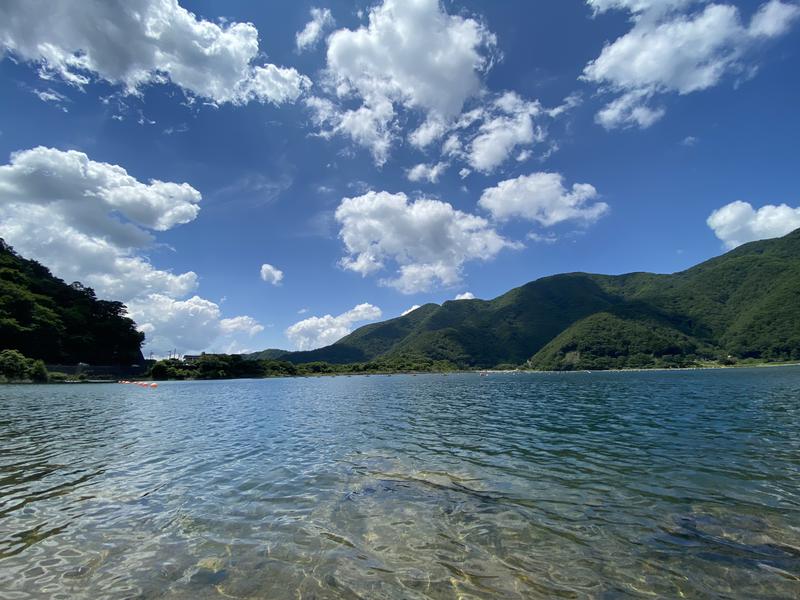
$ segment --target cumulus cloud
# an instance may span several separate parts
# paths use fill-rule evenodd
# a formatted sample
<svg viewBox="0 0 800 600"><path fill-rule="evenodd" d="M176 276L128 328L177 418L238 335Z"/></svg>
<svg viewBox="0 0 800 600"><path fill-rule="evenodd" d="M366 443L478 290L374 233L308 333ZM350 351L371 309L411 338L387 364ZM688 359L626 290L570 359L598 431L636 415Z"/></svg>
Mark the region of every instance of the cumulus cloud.
<svg viewBox="0 0 800 600"><path fill-rule="evenodd" d="M139 329L145 333L147 341L147 349L153 350L156 355L164 355L171 349L177 349L179 353L206 351L228 351L231 347L240 345L241 334L248 338L262 331L265 328L250 316L241 316L230 318L222 318L221 310L218 304L196 295L184 300L178 299L162 294L155 293L135 297L127 302L130 316L136 321Z"/></svg>
<svg viewBox="0 0 800 600"><path fill-rule="evenodd" d="M315 47L317 43L327 29L331 28L336 24L329 9L311 8L310 13L311 19L302 30L296 33L296 46L298 51L303 51Z"/></svg>
<svg viewBox="0 0 800 600"><path fill-rule="evenodd" d="M358 29L339 29L328 37L327 65L317 93L304 99L319 135L325 138L340 136L369 150L376 165L385 165L397 140L404 138L417 150L441 150L441 160L417 165L407 173L414 181L434 181L444 167L458 161L484 174L490 173L512 157L529 158L532 154L530 147L546 139L545 120L557 118L580 104L579 95L570 95L556 108L544 109L538 101L526 99L514 92L495 93L486 89L481 81L497 57L495 36L476 18L448 14L439 0L385 0L369 12L369 22Z"/></svg>
<svg viewBox="0 0 800 600"><path fill-rule="evenodd" d="M295 323L286 329L286 336L297 350L310 350L332 344L352 332L354 324L375 320L381 317L382 311L377 307L368 303L362 303L350 310L337 316L328 314L321 317L314 316Z"/></svg>
<svg viewBox="0 0 800 600"><path fill-rule="evenodd" d="M220 319L220 328L223 333L229 335L240 332L245 333L250 337L264 330L264 328L260 323L250 316L238 316L236 317Z"/></svg>
<svg viewBox="0 0 800 600"><path fill-rule="evenodd" d="M409 140L414 147L421 148L425 148L435 141L441 138L448 128L447 124L440 118L434 117L430 117L409 135Z"/></svg>
<svg viewBox="0 0 800 600"><path fill-rule="evenodd" d="M515 92L506 92L499 94L484 92L479 106L463 112L445 131L446 135L441 146L441 154L450 162L457 160L465 162L468 167L464 167L458 172L463 178L474 170L487 174L491 173L512 157L519 161L527 160L533 155L532 146L547 140L545 121L562 115L580 103L578 96L571 96L561 105L553 109L544 109L538 101L525 99Z"/></svg>
<svg viewBox="0 0 800 600"><path fill-rule="evenodd" d="M752 241L783 236L800 227L800 207L793 208L785 204L777 205L765 205L756 210L750 203L742 201L734 201L712 212L707 221L708 225L727 248L734 248L742 244Z"/></svg>
<svg viewBox="0 0 800 600"><path fill-rule="evenodd" d="M390 101L376 100L369 106L363 105L356 109L342 110L329 99L310 95L305 101L306 106L312 110L312 122L320 129L319 136L328 139L340 134L347 136L354 142L369 149L376 165L381 166L386 162L397 127L392 121L394 110Z"/></svg>
<svg viewBox="0 0 800 600"><path fill-rule="evenodd" d="M393 287L404 293L409 294L428 290L438 284L448 286L457 284L461 279L462 266L468 261L491 259L505 248L514 248L519 246L505 239L494 230L486 219L459 211L446 202L423 198L410 202L405 194L371 191L361 196L343 199L334 215L341 228L339 235L345 246L347 254L340 262L343 267L366 276L387 268L388 262L397 265L397 277L382 280L382 284Z"/></svg>
<svg viewBox="0 0 800 600"><path fill-rule="evenodd" d="M610 102L597 113L595 118L596 122L608 130L623 127L637 126L642 129L646 129L661 119L667 113L663 107L654 107L646 105L653 93L646 90L635 90L624 94Z"/></svg>
<svg viewBox="0 0 800 600"><path fill-rule="evenodd" d="M259 51L258 30L250 23L216 23L198 18L178 4L177 0L129 0L125 2L73 2L69 0L8 0L0 5L0 42L4 50L19 58L39 64L41 75L46 78L56 76L73 85L83 86L95 78L124 86L127 93L137 93L142 86L170 81L190 95L209 99L218 103L243 104L252 101L279 104L296 100L311 82L293 68L284 68L268 63L258 64Z"/></svg>
<svg viewBox="0 0 800 600"><path fill-rule="evenodd" d="M454 300L458 301L459 300L468 300L475 299L475 295L470 292L466 292L462 293L455 296Z"/></svg>
<svg viewBox="0 0 800 600"><path fill-rule="evenodd" d="M478 204L490 212L494 218L501 221L516 217L536 222L545 227L566 221L577 221L591 224L608 212L609 206L603 202L593 202L598 196L597 190L591 184L574 184L570 190L565 187L563 175L556 173L541 172L502 181L495 186L484 190Z"/></svg>
<svg viewBox="0 0 800 600"><path fill-rule="evenodd" d="M43 147L38 147L12 154L10 164L0 166L0 193L6 203L46 206L59 214L72 225L101 236L119 245L141 245L152 238L141 227L162 231L193 220L199 212L200 193L187 183L178 184L153 180L146 184L138 181L119 166L90 160L86 154L76 151L64 151ZM128 221L123 223L112 215L120 214Z"/></svg>
<svg viewBox="0 0 800 600"><path fill-rule="evenodd" d="M412 143L423 146L435 140L444 132L445 124L460 113L465 102L481 90L480 76L492 65L495 37L478 20L446 13L438 0L385 0L370 10L368 24L355 30L339 29L328 37L327 70L328 86L336 100L320 99L308 103L325 135L342 134L371 151L376 164L384 164L398 129L398 110L414 111L423 114L423 124L411 135ZM359 108L344 110L339 102L354 100L360 104Z"/></svg>
<svg viewBox="0 0 800 600"><path fill-rule="evenodd" d="M468 153L468 162L475 170L485 173L489 173L505 162L518 146L531 144L543 140L545 136L542 129L534 126L533 118L541 113L541 107L538 102L529 102L512 92L506 92L494 102L494 113L485 115L477 134L471 141Z"/></svg>
<svg viewBox="0 0 800 600"><path fill-rule="evenodd" d="M428 165L423 163L415 165L415 166L407 171L407 177L410 181L417 182L424 180L435 184L448 166L446 162L440 162L432 165Z"/></svg>
<svg viewBox="0 0 800 600"><path fill-rule="evenodd" d="M197 290L198 278L194 272L174 273L154 267L142 252L155 241L154 232L167 230L195 219L199 211L200 193L189 184L157 181L141 182L117 165L94 161L82 152L38 147L12 154L10 163L0 166L0 235L24 256L38 260L67 282L79 281L95 289L99 297L124 301L147 338L146 348L160 354L177 347L189 351L204 350L219 337L231 334L231 326L221 324L217 305L196 296L186 300L179 300ZM196 320L208 317L201 327ZM198 344L185 347L184 341ZM183 332L188 326L195 332Z"/></svg>
<svg viewBox="0 0 800 600"><path fill-rule="evenodd" d="M280 285L284 275L283 271L269 264L266 263L261 265L260 273L261 279L267 283L274 285Z"/></svg>
<svg viewBox="0 0 800 600"><path fill-rule="evenodd" d="M741 74L746 71L746 54L762 41L783 35L800 15L800 8L796 4L778 0L769 0L760 7L748 24L743 22L737 7L726 4L707 4L700 10L686 13L696 2L689 0L587 0L597 13L617 9L630 11L633 25L629 32L604 47L600 55L585 67L582 78L620 95L597 114L597 122L608 129L629 126L648 127L664 116L664 108L649 105L657 95L667 93L688 94L717 86L726 75Z"/></svg>
<svg viewBox="0 0 800 600"><path fill-rule="evenodd" d="M752 19L748 28L748 33L751 37L758 38L768 38L781 36L788 32L794 22L800 15L800 7L795 3L778 0L772 0L762 5Z"/></svg>
<svg viewBox="0 0 800 600"><path fill-rule="evenodd" d="M405 316L413 312L419 308L420 308L420 305L416 304L415 304L401 313L401 316Z"/></svg>

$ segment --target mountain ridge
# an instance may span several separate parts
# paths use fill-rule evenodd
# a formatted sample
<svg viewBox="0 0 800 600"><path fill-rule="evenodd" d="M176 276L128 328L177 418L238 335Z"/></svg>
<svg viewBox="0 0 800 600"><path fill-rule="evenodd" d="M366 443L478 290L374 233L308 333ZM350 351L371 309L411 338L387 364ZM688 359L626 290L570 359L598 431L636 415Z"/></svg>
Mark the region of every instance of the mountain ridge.
<svg viewBox="0 0 800 600"><path fill-rule="evenodd" d="M490 300L473 299L427 304L403 316L363 326L330 346L303 352L284 352L279 358L298 364L316 361L343 363L420 358L448 361L460 367L487 368L502 364L525 365L542 369L619 368L635 366L681 366L699 360L726 360L730 359L800 360L800 229L780 238L751 242L672 275L641 272L613 275L576 272L548 276L524 284ZM249 358L262 358L255 352Z"/></svg>

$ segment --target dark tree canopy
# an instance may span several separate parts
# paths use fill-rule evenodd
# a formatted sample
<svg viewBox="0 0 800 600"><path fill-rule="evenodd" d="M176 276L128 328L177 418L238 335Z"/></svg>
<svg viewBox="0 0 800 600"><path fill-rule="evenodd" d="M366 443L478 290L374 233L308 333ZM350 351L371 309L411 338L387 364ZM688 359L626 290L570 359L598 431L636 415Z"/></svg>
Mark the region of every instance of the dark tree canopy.
<svg viewBox="0 0 800 600"><path fill-rule="evenodd" d="M77 282L70 285L52 275L47 268L35 261L22 258L0 239L0 349L15 349L27 357L51 363L74 364L80 362L96 365L125 365L142 363L141 347L145 335L137 330L134 321L128 317L125 305L115 301L98 300L93 290Z"/></svg>

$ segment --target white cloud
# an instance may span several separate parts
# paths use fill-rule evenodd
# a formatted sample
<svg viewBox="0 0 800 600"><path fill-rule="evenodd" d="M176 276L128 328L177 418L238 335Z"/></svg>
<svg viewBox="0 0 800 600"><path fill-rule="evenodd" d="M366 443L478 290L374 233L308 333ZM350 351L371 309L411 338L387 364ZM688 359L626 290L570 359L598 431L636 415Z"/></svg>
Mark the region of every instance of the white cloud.
<svg viewBox="0 0 800 600"><path fill-rule="evenodd" d="M445 124L460 113L466 100L478 94L481 87L480 78L491 66L495 37L479 22L474 19L446 13L438 0L386 0L369 11L369 24L355 30L339 29L328 37L327 64L328 86L339 100L355 100L360 103L360 108L345 110L331 101L310 103L317 124L330 126L324 135L345 134L358 144L370 149L377 164L385 162L392 143L397 136L397 110L419 111L425 116L424 122L411 136L412 143L423 147L438 138L444 132Z"/></svg>
<svg viewBox="0 0 800 600"><path fill-rule="evenodd" d="M558 242L558 238L554 233L550 232L546 234L542 234L535 232L531 232L527 235L527 239L538 243L551 244Z"/></svg>
<svg viewBox="0 0 800 600"><path fill-rule="evenodd" d="M421 307L417 303L401 313L401 316L405 316L416 310Z"/></svg>
<svg viewBox="0 0 800 600"><path fill-rule="evenodd" d="M127 302L130 315L137 323L139 329L145 333L147 340L147 349L161 357L173 349L177 349L179 353L190 353L202 351L225 351L239 343L235 335L240 334L251 337L265 329L249 315L223 319L219 305L196 295L184 300L177 299L161 294L155 293L137 297Z"/></svg>
<svg viewBox="0 0 800 600"><path fill-rule="evenodd" d="M665 12L683 6L688 5L699 0L587 0L587 2L593 9L596 15L613 9L620 10L627 10L635 14L645 12Z"/></svg>
<svg viewBox="0 0 800 600"><path fill-rule="evenodd" d="M483 93L481 105L461 114L450 128L441 148L442 155L452 161L456 159L466 162L470 168L461 168L462 178L474 170L488 175L512 157L521 162L533 156L531 146L544 141L547 137L545 127L538 121L557 117L579 103L578 96L570 96L563 105L554 109L543 109L539 102L526 100L514 92L507 92L497 95Z"/></svg>
<svg viewBox="0 0 800 600"><path fill-rule="evenodd" d="M783 35L800 15L800 6L780 0L771 0L760 7L748 25L743 24L737 7L726 4L708 4L699 11L685 14L680 10L696 3L689 0L658 2L654 0L587 0L597 13L616 8L632 12L633 27L629 32L604 47L600 55L585 67L582 78L621 95L597 114L597 121L606 128L633 126L648 127L664 115L664 109L647 105L657 94L670 93L687 94L707 89L719 84L726 75L745 73L745 56L759 41Z"/></svg>
<svg viewBox="0 0 800 600"><path fill-rule="evenodd" d="M411 181L416 182L425 180L431 183L436 183L439 179L441 175L447 168L449 164L442 162L436 163L438 164L428 165L423 163L415 165L415 166L407 171L407 178Z"/></svg>
<svg viewBox="0 0 800 600"><path fill-rule="evenodd" d="M298 51L303 51L315 47L317 43L327 29L331 28L336 24L329 9L311 8L310 11L311 19L302 30L296 33L296 46Z"/></svg>
<svg viewBox="0 0 800 600"><path fill-rule="evenodd" d="M410 202L405 194L371 191L361 196L343 199L334 216L341 226L340 235L348 254L339 262L343 267L366 276L386 268L390 261L398 266L397 277L380 282L408 294L427 290L438 284L449 286L460 282L462 266L468 261L491 259L504 249L519 247L498 234L485 219L456 210L449 203L425 198Z"/></svg>
<svg viewBox="0 0 800 600"><path fill-rule="evenodd" d="M340 110L330 99L312 96L305 100L306 106L312 110L312 119L315 125L321 128L319 135L325 138L329 138L337 134L345 135L354 142L369 149L376 165L381 166L386 162L394 135L395 126L391 122L394 112L391 102L377 100L370 106L363 105L357 109L347 110Z"/></svg>
<svg viewBox="0 0 800 600"><path fill-rule="evenodd" d="M533 118L541 113L541 108L538 102L526 102L514 92L507 92L498 98L493 104L492 116L487 112L477 134L471 142L468 153L468 162L475 170L485 173L491 172L508 159L516 147L542 141L545 136L543 131L534 125Z"/></svg>
<svg viewBox="0 0 800 600"><path fill-rule="evenodd" d="M647 91L635 90L624 94L609 103L596 114L595 121L606 129L623 128L633 126L637 126L642 129L646 129L661 119L665 114L665 109L660 107L654 108L646 105L653 94Z"/></svg>
<svg viewBox="0 0 800 600"><path fill-rule="evenodd" d="M433 117L429 117L426 121L409 135L409 140L414 147L421 148L425 148L433 142L441 138L443 134L447 131L447 124L441 118Z"/></svg>
<svg viewBox="0 0 800 600"><path fill-rule="evenodd" d="M42 206L65 221L69 225L107 240L119 246L141 246L152 240L151 236L143 228L162 231L193 220L199 212L200 193L187 183L178 184L153 180L146 184L138 181L119 166L90 160L86 154L74 150L66 151L43 147L38 147L12 154L10 164L0 166L0 192L4 204Z"/></svg>
<svg viewBox="0 0 800 600"><path fill-rule="evenodd" d="M285 332L287 337L297 350L310 350L332 344L352 332L354 324L361 322L373 321L381 317L382 311L377 307L368 303L364 303L356 306L352 309L335 317L329 314L319 317L311 317L298 322L289 327Z"/></svg>
<svg viewBox="0 0 800 600"><path fill-rule="evenodd" d="M32 93L38 97L41 101L54 104L64 112L68 112L68 110L64 104L70 101L67 97L51 88L45 90L37 89L32 90Z"/></svg>
<svg viewBox="0 0 800 600"><path fill-rule="evenodd" d="M479 201L479 205L490 212L496 220L505 220L516 217L538 222L544 226L551 226L567 220L592 223L605 214L609 208L605 202L591 202L599 196L596 190L591 184L574 184L571 189L565 188L562 175L557 173L540 172L499 182L497 186L485 189Z"/></svg>
<svg viewBox="0 0 800 600"><path fill-rule="evenodd" d="M264 330L264 327L253 318L249 316L239 316L231 318L226 318L219 320L220 328L223 334L230 335L240 332L252 336Z"/></svg>
<svg viewBox="0 0 800 600"><path fill-rule="evenodd" d="M77 280L95 289L99 297L124 301L143 332L147 334L146 349L162 354L176 347L186 351L206 350L218 337L232 334L231 326L220 323L218 305L196 296L184 301L179 299L194 292L198 285L198 276L192 271L177 274L154 267L142 252L154 243L154 231L163 231L194 220L199 211L200 193L187 183L140 182L119 166L90 160L85 153L38 147L12 154L10 163L0 166L0 235L23 255L40 261L57 276L69 282Z"/></svg>
<svg viewBox="0 0 800 600"><path fill-rule="evenodd" d="M261 279L267 283L274 285L280 285L284 275L283 271L269 264L266 263L261 265L260 272Z"/></svg>
<svg viewBox="0 0 800 600"><path fill-rule="evenodd" d="M470 292L466 292L462 293L455 296L454 300L458 301L459 300L468 300L475 299L475 295Z"/></svg>
<svg viewBox="0 0 800 600"><path fill-rule="evenodd" d="M717 237L722 240L727 248L734 248L747 242L758 240L783 236L800 227L800 207L792 208L786 204L776 205L765 205L756 210L750 203L742 201L734 201L712 212L707 221L708 226L712 229Z"/></svg>
<svg viewBox="0 0 800 600"><path fill-rule="evenodd" d="M457 134L450 134L442 145L442 154L446 156L463 157L463 146L459 137Z"/></svg>
<svg viewBox="0 0 800 600"><path fill-rule="evenodd" d="M768 38L781 36L788 32L794 20L800 16L800 7L795 3L785 2L778 0L772 0L762 5L756 14L752 18L747 32L753 37L763 37Z"/></svg>
<svg viewBox="0 0 800 600"><path fill-rule="evenodd" d="M249 22L217 23L201 19L177 4L177 0L128 0L124 2L73 2L69 0L8 0L0 4L0 41L5 50L24 60L38 63L43 78L58 76L70 84L83 86L95 78L122 85L128 93L137 93L142 86L170 81L189 94L221 103L243 104L252 101L282 103L295 100L311 82L294 69L255 63L259 56L258 30Z"/></svg>
<svg viewBox="0 0 800 600"><path fill-rule="evenodd" d="M698 137L692 136L687 136L681 141L681 145L688 147L692 147L696 145L699 141Z"/></svg>

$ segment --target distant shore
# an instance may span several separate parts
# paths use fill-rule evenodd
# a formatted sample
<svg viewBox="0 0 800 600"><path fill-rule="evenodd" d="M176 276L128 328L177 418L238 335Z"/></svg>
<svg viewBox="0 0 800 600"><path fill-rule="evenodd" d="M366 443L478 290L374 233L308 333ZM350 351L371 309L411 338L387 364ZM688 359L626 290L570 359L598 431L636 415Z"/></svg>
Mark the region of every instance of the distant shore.
<svg viewBox="0 0 800 600"><path fill-rule="evenodd" d="M584 369L562 370L545 370L523 369L509 370L487 369L472 371L467 372L504 373L512 373L516 372L527 373L551 373L555 374L572 373L635 372L664 372L685 371L708 370L734 369L800 366L800 362L758 362L753 363L725 365L721 364L713 365L714 364L683 367L655 367L633 368L605 369Z"/></svg>
<svg viewBox="0 0 800 600"><path fill-rule="evenodd" d="M150 377L130 378L131 382L186 381L214 381L244 379L273 379L296 378L374 376L418 375L446 375L467 374L484 375L511 374L580 374L591 373L668 372L757 368L800 367L800 362L754 362L752 363L726 365L720 364L711 364L683 367L660 367L605 369L543 370L527 369L468 369L409 371L380 371L356 373L333 372L329 373L312 373L289 375L274 375L263 377L226 377L214 378L154 379ZM28 385L32 384L51 385L100 384L118 383L118 379L65 379L47 381L17 380L0 381L0 385Z"/></svg>

